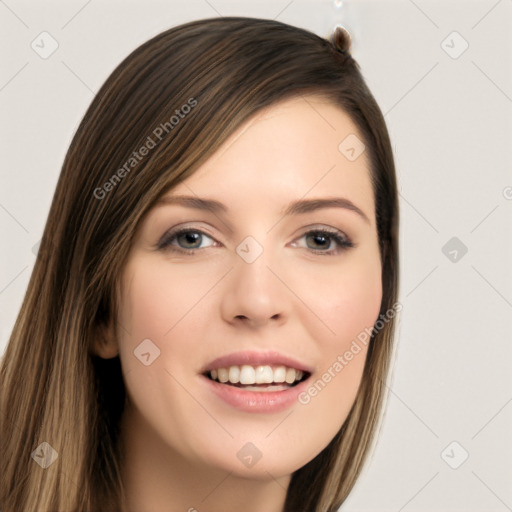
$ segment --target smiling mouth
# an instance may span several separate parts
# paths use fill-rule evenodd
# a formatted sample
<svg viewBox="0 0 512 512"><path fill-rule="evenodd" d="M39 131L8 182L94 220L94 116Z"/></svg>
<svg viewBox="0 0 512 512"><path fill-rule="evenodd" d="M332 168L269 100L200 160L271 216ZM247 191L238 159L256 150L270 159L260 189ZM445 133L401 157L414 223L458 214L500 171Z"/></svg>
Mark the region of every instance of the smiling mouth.
<svg viewBox="0 0 512 512"><path fill-rule="evenodd" d="M243 389L249 391L282 391L293 387L309 378L310 374L304 371L282 365L234 365L227 367L221 367L207 371L203 375L215 382Z"/></svg>

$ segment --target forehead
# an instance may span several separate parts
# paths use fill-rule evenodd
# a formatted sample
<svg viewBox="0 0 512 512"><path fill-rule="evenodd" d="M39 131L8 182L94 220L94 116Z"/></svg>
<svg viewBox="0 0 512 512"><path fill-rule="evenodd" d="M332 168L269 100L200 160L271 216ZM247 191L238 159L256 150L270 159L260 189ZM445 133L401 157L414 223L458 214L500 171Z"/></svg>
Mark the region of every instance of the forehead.
<svg viewBox="0 0 512 512"><path fill-rule="evenodd" d="M173 189L170 194L193 194L214 197L232 204L248 208L257 204L285 203L303 196L313 197L331 195L342 195L361 205L370 217L374 216L373 194L368 160L362 137L348 114L325 98L310 95L293 98L274 105L259 112L229 137L217 152L192 175Z"/></svg>

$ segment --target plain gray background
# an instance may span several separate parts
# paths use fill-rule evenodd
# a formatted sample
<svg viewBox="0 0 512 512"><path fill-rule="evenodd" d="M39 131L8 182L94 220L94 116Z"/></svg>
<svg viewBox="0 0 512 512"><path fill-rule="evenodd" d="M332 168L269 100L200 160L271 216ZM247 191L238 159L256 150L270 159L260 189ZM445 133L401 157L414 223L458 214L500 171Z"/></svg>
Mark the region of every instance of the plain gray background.
<svg viewBox="0 0 512 512"><path fill-rule="evenodd" d="M10 0L0 2L0 30L2 61L0 75L1 141L0 227L2 242L0 277L0 354L4 350L26 289L62 162L71 138L94 95L115 66L136 47L162 30L187 21L221 15L239 15L278 19L327 36L337 23L343 24L353 36L352 52L385 115L395 152L401 199L401 316L398 345L384 422L372 458L342 512L512 511L512 384L510 379L512 310L512 0L466 2L413 0L332 2L319 0L245 1L204 0L131 2L90 0L42 3ZM59 48L47 57L54 44Z"/></svg>

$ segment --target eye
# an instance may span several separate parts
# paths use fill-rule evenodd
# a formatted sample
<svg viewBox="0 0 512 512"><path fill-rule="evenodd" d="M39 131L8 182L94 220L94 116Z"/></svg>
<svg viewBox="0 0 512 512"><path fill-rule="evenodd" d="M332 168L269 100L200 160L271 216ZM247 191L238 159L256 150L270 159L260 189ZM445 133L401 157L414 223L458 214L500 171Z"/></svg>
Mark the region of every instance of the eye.
<svg viewBox="0 0 512 512"><path fill-rule="evenodd" d="M165 234L159 242L157 248L161 250L168 250L190 254L199 249L212 246L214 242L215 242L211 237L207 235L201 230L188 228L181 228ZM213 243L206 243L208 240Z"/></svg>
<svg viewBox="0 0 512 512"><path fill-rule="evenodd" d="M355 247L355 244L341 231L322 228L320 229L310 230L297 240L305 240L305 245L294 241L291 246L308 249L316 254L323 255L335 255L349 248ZM174 229L163 236L157 245L157 249L187 254L191 255L198 250L213 246L218 243L211 237L199 229L185 228Z"/></svg>
<svg viewBox="0 0 512 512"><path fill-rule="evenodd" d="M293 245L299 247L303 247L312 251L317 254L328 255L334 255L349 248L355 247L355 244L345 235L340 231L323 228L321 229L317 229L306 232L299 240L306 239L306 246L298 244L295 241Z"/></svg>

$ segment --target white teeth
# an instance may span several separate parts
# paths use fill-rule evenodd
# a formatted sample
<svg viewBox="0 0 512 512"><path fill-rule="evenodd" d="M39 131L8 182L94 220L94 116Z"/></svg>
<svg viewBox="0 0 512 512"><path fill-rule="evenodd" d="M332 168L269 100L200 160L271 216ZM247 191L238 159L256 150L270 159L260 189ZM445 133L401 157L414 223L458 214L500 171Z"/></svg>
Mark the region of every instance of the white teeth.
<svg viewBox="0 0 512 512"><path fill-rule="evenodd" d="M257 384L266 383L272 383L273 381L273 372L271 367L269 366L259 366L256 368L255 377L255 381Z"/></svg>
<svg viewBox="0 0 512 512"><path fill-rule="evenodd" d="M287 368L286 373L285 382L289 384L292 384L295 380L296 374L295 369L291 368Z"/></svg>
<svg viewBox="0 0 512 512"><path fill-rule="evenodd" d="M260 365L255 367L248 365L237 366L235 365L228 368L219 368L210 371L210 377L222 383L240 384L245 385L260 384L285 383L290 385L297 381L302 379L304 375L303 371L283 366Z"/></svg>
<svg viewBox="0 0 512 512"><path fill-rule="evenodd" d="M235 383L239 382L240 378L240 368L236 366L233 366L229 368L229 382L234 383Z"/></svg>
<svg viewBox="0 0 512 512"><path fill-rule="evenodd" d="M218 380L222 383L226 383L228 380L229 379L228 374L228 370L225 368L220 368L216 371L218 371Z"/></svg>
<svg viewBox="0 0 512 512"><path fill-rule="evenodd" d="M246 365L244 365L241 367L239 383L244 385L257 383L256 382L255 374L256 374L255 370L252 366Z"/></svg>
<svg viewBox="0 0 512 512"><path fill-rule="evenodd" d="M280 366L276 368L275 368L273 373L274 377L274 382L278 383L282 383L285 382L286 374L286 367L284 366Z"/></svg>

